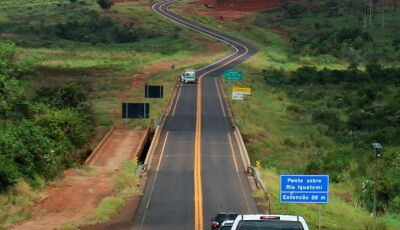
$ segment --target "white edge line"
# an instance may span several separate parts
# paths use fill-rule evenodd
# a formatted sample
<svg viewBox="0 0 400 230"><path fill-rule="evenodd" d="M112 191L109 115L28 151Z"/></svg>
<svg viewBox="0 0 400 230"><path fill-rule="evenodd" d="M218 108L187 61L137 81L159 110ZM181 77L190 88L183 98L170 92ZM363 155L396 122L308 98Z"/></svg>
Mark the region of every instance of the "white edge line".
<svg viewBox="0 0 400 230"><path fill-rule="evenodd" d="M157 168L155 176L150 193L150 195L148 201L146 205L145 212L143 218L141 222L140 229L142 229L146 216L148 208L149 208L150 203L154 189L155 185L158 175L159 170L163 156L164 152L168 137L169 133L169 131L167 131L166 135L161 152L160 157Z"/></svg>
<svg viewBox="0 0 400 230"><path fill-rule="evenodd" d="M182 85L180 85L179 88L177 99L175 103L174 110L173 108L172 118L175 114L175 113L177 106L179 100L182 87Z"/></svg>
<svg viewBox="0 0 400 230"><path fill-rule="evenodd" d="M223 114L224 117L226 117L225 109L222 102L221 92L220 91L219 84L217 82L217 78L214 78L215 83L217 90L218 95L220 104Z"/></svg>
<svg viewBox="0 0 400 230"><path fill-rule="evenodd" d="M247 199L246 194L244 190L244 187L241 179L240 176L237 164L236 158L234 152L232 141L232 140L229 133L227 135L228 137L231 150L232 155L234 162L236 170L236 173L238 177L240 185L242 191L243 197L245 200L247 211L249 213L251 212L249 204Z"/></svg>

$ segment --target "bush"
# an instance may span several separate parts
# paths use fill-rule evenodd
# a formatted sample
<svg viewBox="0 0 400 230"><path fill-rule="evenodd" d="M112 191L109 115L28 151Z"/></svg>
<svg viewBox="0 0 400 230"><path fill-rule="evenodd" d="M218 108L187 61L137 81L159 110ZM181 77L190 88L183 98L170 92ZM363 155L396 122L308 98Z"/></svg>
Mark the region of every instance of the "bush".
<svg viewBox="0 0 400 230"><path fill-rule="evenodd" d="M123 208L124 204L124 199L121 197L105 197L101 202L96 209L93 218L96 223L101 222L105 222L109 220L115 215Z"/></svg>
<svg viewBox="0 0 400 230"><path fill-rule="evenodd" d="M308 164L306 169L308 173L317 174L329 174L330 178L330 181L335 182L342 182L350 180L349 168L352 157L352 149L343 148L335 151L325 152L315 154L311 159Z"/></svg>
<svg viewBox="0 0 400 230"><path fill-rule="evenodd" d="M40 89L37 93L37 100L50 105L56 108L63 109L67 108L71 108L75 109L78 108L85 103L88 99L88 91L83 88L79 83L70 83L63 86L52 88L44 88Z"/></svg>
<svg viewBox="0 0 400 230"><path fill-rule="evenodd" d="M140 25L128 25L120 23L107 16L101 16L94 12L88 12L84 15L72 15L64 22L57 24L55 28L55 35L63 39L81 42L102 43L124 43L135 42L144 39L154 38L159 36L159 32L152 28L147 28Z"/></svg>
<svg viewBox="0 0 400 230"><path fill-rule="evenodd" d="M101 8L105 9L109 9L113 4L112 0L97 0L97 2Z"/></svg>
<svg viewBox="0 0 400 230"><path fill-rule="evenodd" d="M325 124L329 126L330 129L336 131L344 130L345 128L345 124L339 119L339 115L337 110L331 108L327 108L323 107L321 108L315 109L312 114L312 119L316 122L320 122Z"/></svg>
<svg viewBox="0 0 400 230"><path fill-rule="evenodd" d="M265 81L270 84L280 84L284 82L285 80L285 75L283 71L281 69L280 71L276 70L268 71L264 70L263 72L264 78Z"/></svg>
<svg viewBox="0 0 400 230"><path fill-rule="evenodd" d="M293 18L297 18L302 14L306 12L306 9L304 5L300 2L293 2L287 1L281 4L281 7L284 11L286 17Z"/></svg>
<svg viewBox="0 0 400 230"><path fill-rule="evenodd" d="M0 155L0 191L4 191L4 189L11 185L13 185L21 175L18 169L12 160L13 159L8 156L2 155Z"/></svg>

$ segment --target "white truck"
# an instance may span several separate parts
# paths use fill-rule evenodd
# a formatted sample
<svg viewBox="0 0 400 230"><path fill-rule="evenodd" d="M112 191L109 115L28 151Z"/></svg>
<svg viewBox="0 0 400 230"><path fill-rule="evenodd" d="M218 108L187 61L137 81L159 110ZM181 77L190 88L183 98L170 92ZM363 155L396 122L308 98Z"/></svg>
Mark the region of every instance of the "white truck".
<svg viewBox="0 0 400 230"><path fill-rule="evenodd" d="M247 215L238 215L235 220L231 229L234 230L252 230L256 229L263 230L283 229L300 230L309 230L309 229L303 217L298 216L280 215L253 214Z"/></svg>
<svg viewBox="0 0 400 230"><path fill-rule="evenodd" d="M183 72L182 73L180 77L181 82L187 83L192 82L190 83L195 83L197 82L197 78L195 70L191 69L188 69Z"/></svg>

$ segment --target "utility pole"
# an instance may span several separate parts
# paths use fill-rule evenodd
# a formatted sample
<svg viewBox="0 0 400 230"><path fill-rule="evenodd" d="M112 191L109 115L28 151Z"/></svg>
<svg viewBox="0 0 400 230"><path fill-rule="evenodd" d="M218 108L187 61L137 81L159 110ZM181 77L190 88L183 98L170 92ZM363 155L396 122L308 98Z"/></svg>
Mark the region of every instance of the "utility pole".
<svg viewBox="0 0 400 230"><path fill-rule="evenodd" d="M367 0L364 0L364 30L366 30L367 24Z"/></svg>
<svg viewBox="0 0 400 230"><path fill-rule="evenodd" d="M375 175L374 182L373 207L373 230L377 230L377 226L376 222L377 210L376 212L377 206L377 200L376 191L378 175L378 167L377 169L378 160L381 156L382 145L380 143L376 142L372 143L372 145L375 150L376 154L375 165Z"/></svg>
<svg viewBox="0 0 400 230"><path fill-rule="evenodd" d="M383 13L382 18L382 26L384 29L385 25L385 0L382 0L382 15Z"/></svg>
<svg viewBox="0 0 400 230"><path fill-rule="evenodd" d="M369 14L370 20L369 18L370 22L370 25L372 25L372 9L373 5L372 0L370 0L370 16Z"/></svg>

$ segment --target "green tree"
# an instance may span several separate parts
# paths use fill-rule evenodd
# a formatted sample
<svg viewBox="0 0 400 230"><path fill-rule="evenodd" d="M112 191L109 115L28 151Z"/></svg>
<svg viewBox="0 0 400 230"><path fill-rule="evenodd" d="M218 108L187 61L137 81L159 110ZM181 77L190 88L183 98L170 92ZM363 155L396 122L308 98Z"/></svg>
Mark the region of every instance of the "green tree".
<svg viewBox="0 0 400 230"><path fill-rule="evenodd" d="M285 1L285 2L281 4L281 8L283 9L286 16L290 18L297 18L306 11L306 9L304 5L300 2L295 2Z"/></svg>
<svg viewBox="0 0 400 230"><path fill-rule="evenodd" d="M8 42L0 42L0 117L3 122L3 127L5 127L9 119L12 118L18 117L21 111L17 111L16 108L20 108L22 104L26 104L25 91L26 85L20 80L18 80L14 77L19 75L27 69L24 64L19 63L16 59L16 48L14 43Z"/></svg>

